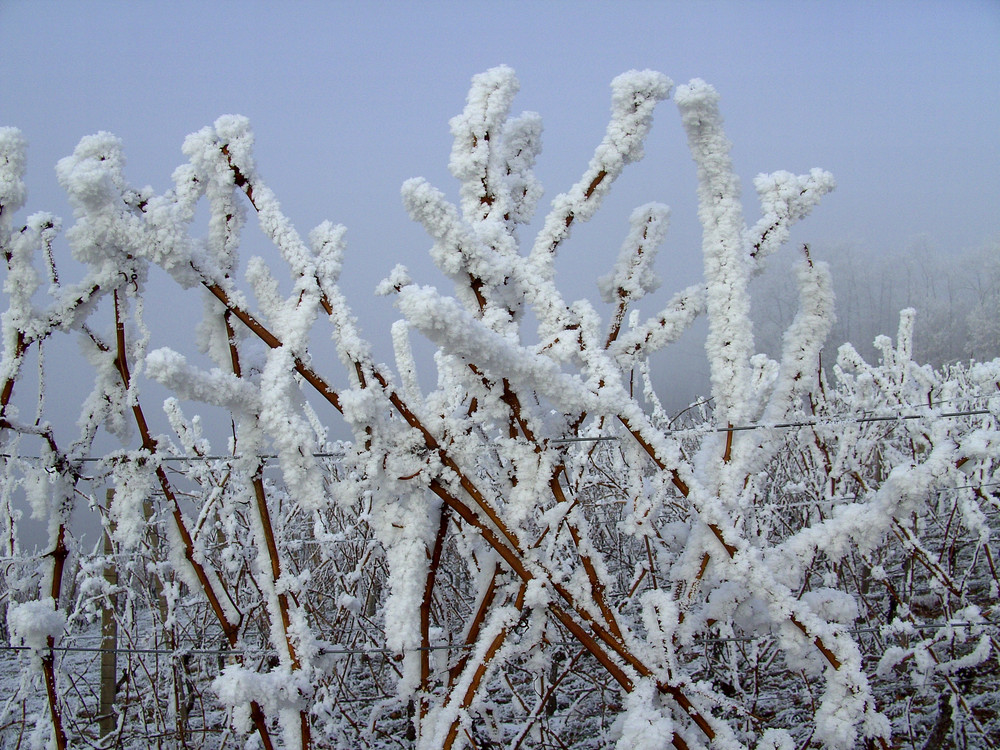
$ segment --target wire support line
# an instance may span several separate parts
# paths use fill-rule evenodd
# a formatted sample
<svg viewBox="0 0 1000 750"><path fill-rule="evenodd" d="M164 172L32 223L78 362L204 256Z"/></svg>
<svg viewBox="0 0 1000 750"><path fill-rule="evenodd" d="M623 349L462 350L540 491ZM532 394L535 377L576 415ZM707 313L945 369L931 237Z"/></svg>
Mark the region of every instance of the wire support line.
<svg viewBox="0 0 1000 750"><path fill-rule="evenodd" d="M905 421L929 418L955 418L964 416L987 415L994 413L989 409L973 409L963 411L947 412L939 414L899 414L852 417L844 415L827 418L770 424L766 423L754 423L722 427L693 427L663 430L663 435L678 435L724 433L750 431L762 429L790 429L820 426L835 426L841 424L852 424ZM599 436L597 437L579 437L551 439L550 443L591 442L620 440L621 436Z"/></svg>
<svg viewBox="0 0 1000 750"><path fill-rule="evenodd" d="M210 649L173 649L65 646L44 646L40 648L23 645L2 645L0 651L31 651L101 653L177 656L258 656L270 650L264 648L258 651ZM882 633L887 629L891 630L887 635L908 635L911 630L917 631L956 628L968 629L977 628L1000 628L1000 622L961 622L916 624L903 622L901 627L888 624L876 627L851 628L844 631L856 635L867 633ZM356 648L345 648L319 649L316 656L392 655L436 651L463 651L473 649L476 644L440 644L399 650L380 647L366 649ZM772 634L703 638L693 639L692 645L732 642L750 642L776 637ZM551 648L580 646L576 641L557 641L544 644Z"/></svg>
<svg viewBox="0 0 1000 750"><path fill-rule="evenodd" d="M170 462L181 462L192 463L214 461L258 460L265 461L275 460L280 457L276 454L248 454L194 455L154 454L147 457L143 456L143 461L152 463L152 458L161 463ZM80 463L92 463L105 462L114 463L127 461L128 457L111 455L113 456L86 456L74 459ZM47 460L46 457L34 455L28 456L0 453L0 459L17 459L35 461ZM310 455L314 458L330 458L341 459L345 457L347 452L315 452Z"/></svg>
<svg viewBox="0 0 1000 750"><path fill-rule="evenodd" d="M238 454L232 455L225 454L221 455L159 455L155 458L161 462L174 462L227 461L250 460L271 461L279 458L278 454ZM310 455L314 458L336 458L341 459L346 456L347 451L340 452L315 452ZM89 462L97 462L107 460L107 457L85 457L80 461Z"/></svg>
<svg viewBox="0 0 1000 750"><path fill-rule="evenodd" d="M767 503L749 506L753 510L775 509L779 510L813 506L823 504L834 504L846 500L855 500L864 499L856 494L849 494L823 498L818 498L810 500L785 503ZM931 491L939 493L958 491L965 489L980 490L1000 486L1000 481L975 485L969 484L950 487L933 488Z"/></svg>
<svg viewBox="0 0 1000 750"><path fill-rule="evenodd" d="M787 509L799 507L809 507L821 504L832 504L847 500L864 500L866 496L855 494L840 495L786 503L782 502L772 502L748 505L747 509L755 510L774 509ZM955 492L966 489L981 490L1000 486L1000 482L987 482L980 484L968 484L952 486L929 488L930 492L940 493ZM620 498L616 499L604 499L591 502L586 500L582 501L583 505L592 508L625 505L630 504L630 500Z"/></svg>
<svg viewBox="0 0 1000 750"><path fill-rule="evenodd" d="M615 441L619 440L619 436L596 436L594 437L572 437L551 439L547 442L558 444L566 443L589 442L594 442Z"/></svg>
<svg viewBox="0 0 1000 750"><path fill-rule="evenodd" d="M232 650L204 650L137 648L66 646L44 646L40 648L24 645L6 645L0 646L0 650L9 651L37 651L83 653L103 653L180 656L190 655L195 656L239 656L246 655L251 652Z"/></svg>
<svg viewBox="0 0 1000 750"><path fill-rule="evenodd" d="M931 623L925 624L903 623L903 627L896 627L890 624L875 627L851 628L844 631L853 635L876 633L883 633L887 628L891 631L885 635L910 635L910 631L932 630L952 628L970 629L975 628L1000 628L1000 623L986 622L955 622L953 623ZM753 635L695 639L695 644L702 644L736 642L753 642L773 637L773 633L764 635Z"/></svg>
<svg viewBox="0 0 1000 750"><path fill-rule="evenodd" d="M847 415L840 415L822 419L814 419L780 423L755 423L722 427L694 427L662 430L663 435L689 435L751 431L762 429L792 429L805 427L834 426L846 424L883 423L924 419L955 418L966 416L993 415L993 411L989 409L973 409L936 414L897 414L854 417ZM233 461L251 459L269 461L279 458L277 454L193 455L155 454L155 460L160 463L169 462ZM622 436L611 435L607 436L551 438L547 441L552 444L558 444L582 442L607 442L621 440ZM72 459L80 463L112 462L128 458L119 456L86 456ZM0 459L41 461L49 459L41 456L26 456L0 452ZM316 452L309 454L314 458L344 458L348 450ZM150 461L154 456L143 459Z"/></svg>
<svg viewBox="0 0 1000 750"><path fill-rule="evenodd" d="M964 411L948 412L937 414L901 414L862 416L863 417L837 416L824 419L814 419L772 424L764 423L754 423L723 427L707 428L695 427L664 431L667 435L708 433L712 432L719 433L749 431L761 429L791 429L804 427L827 426L834 426L842 424L853 424L904 421L923 419L954 418L965 416L988 415L994 413L988 409L973 409Z"/></svg>
<svg viewBox="0 0 1000 750"><path fill-rule="evenodd" d="M170 649L74 646L44 646L39 648L25 645L1 645L0 651L36 651L80 653L103 653L178 656L257 656L270 652L269 648L252 651L212 649ZM367 649L318 649L317 657L335 655L370 655L375 654L396 655L402 653L467 650L474 648L475 644L445 644L441 645L423 646L399 650L380 647Z"/></svg>

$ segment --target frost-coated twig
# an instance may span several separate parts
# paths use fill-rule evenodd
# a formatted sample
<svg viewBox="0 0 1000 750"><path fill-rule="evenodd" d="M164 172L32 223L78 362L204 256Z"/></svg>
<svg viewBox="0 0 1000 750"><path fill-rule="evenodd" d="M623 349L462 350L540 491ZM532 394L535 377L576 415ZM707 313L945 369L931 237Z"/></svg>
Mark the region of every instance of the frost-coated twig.
<svg viewBox="0 0 1000 750"><path fill-rule="evenodd" d="M49 523L52 561L20 554L15 513L2 509L9 623L52 679L47 705L65 718L85 693L80 677L59 694L63 663L92 609L118 597L130 661L123 674L120 740L138 727L136 700L153 728L193 745L202 740L191 701L202 701L201 716L235 736L256 732L263 747L454 747L542 742L585 746L614 719L620 749L670 742L677 748L889 745L901 678L946 689L986 734L963 669L992 669L996 640L958 622L992 624L989 599L998 579L989 542L1000 439L991 394L1000 388L995 362L937 372L912 362L912 314L904 312L896 342L880 338L875 366L844 346L833 369L819 364L833 309L827 270L807 246L797 270L799 307L776 362L755 352L748 284L834 183L826 172L776 172L754 180L762 217L748 228L714 89L698 80L679 88L676 98L697 172L706 278L640 315L659 283L654 260L668 228L669 208L650 202L633 211L617 258L597 285L611 312L561 296L553 262L644 148L655 108L674 88L662 74L636 70L614 79L608 128L578 181L554 200L535 238L520 242L542 192L533 170L542 140L538 114L510 115L519 82L504 66L474 77L463 113L452 120L451 172L459 182L458 204L419 177L402 185L403 206L430 236L432 259L454 287L447 292L418 284L398 265L380 286L404 316L391 330L398 373L377 362L339 283L345 228L326 222L300 237L253 161L253 134L245 117L227 116L187 138L173 189L162 195L127 185L120 141L106 134L85 138L57 170L77 214L67 238L86 270L74 285L56 271L60 222L47 214L12 223L23 201L23 142L0 130L0 242L7 268L0 420L4 443L0 509L12 508L20 488ZM71 448L43 418L52 405L40 387L37 424L18 416L14 391L30 358L64 330L78 333L97 377ZM76 550L67 516L90 460L99 459L118 487L106 515L121 546L152 551L148 560L115 559L126 587L112 592L97 573L109 562ZM704 314L713 394L677 426L664 411L648 358L675 341ZM213 369L153 342L142 308L151 264L202 296L205 314L194 338ZM290 291L259 257L241 266L238 250L249 215L290 271ZM214 451L184 401L219 407L233 425L229 446ZM140 392L148 377L173 392L163 408L179 443L154 432ZM309 400L319 398L344 417L354 442L334 447ZM435 345L436 386L424 391L409 338L423 335ZM347 384L309 347L324 318ZM140 613L151 597L170 650L144 640ZM954 626L919 637L918 607L937 607ZM121 439L126 449L101 457L90 449L101 429ZM113 306L114 333L106 342L90 315ZM145 689L167 674L174 680L173 704ZM200 202L208 208L207 235L192 236ZM560 668L553 647L577 643L572 660ZM60 602L74 565L76 603ZM869 641L878 641L887 654L876 670ZM809 691L810 702L788 700L795 684ZM22 439L42 445L37 462L23 450ZM48 594L42 604L22 601L29 589ZM44 277L53 301L37 310ZM164 499L157 513L144 502L155 493ZM86 731L74 717L65 740ZM908 632L882 626L910 621Z"/></svg>

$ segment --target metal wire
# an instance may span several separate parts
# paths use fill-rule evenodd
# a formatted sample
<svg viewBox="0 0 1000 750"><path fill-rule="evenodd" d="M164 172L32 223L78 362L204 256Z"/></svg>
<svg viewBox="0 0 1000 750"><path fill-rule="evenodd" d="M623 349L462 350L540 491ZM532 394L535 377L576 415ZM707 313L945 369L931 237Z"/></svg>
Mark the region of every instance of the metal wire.
<svg viewBox="0 0 1000 750"><path fill-rule="evenodd" d="M936 414L901 414L855 417L848 415L841 415L824 418L772 424L762 423L754 423L724 427L693 427L662 431L667 435L723 433L749 431L761 429L792 429L804 427L831 426L840 424L890 422L915 420L927 418L955 418L965 416L989 415L994 413L989 409L974 409ZM279 457L275 454L244 455L156 455L156 461L164 462L236 461L250 458L265 461L275 460ZM621 440L620 436L608 436L555 438L549 440L550 443L597 442ZM337 452L315 452L310 455L315 458L344 458L346 451ZM0 453L0 459L44 460L43 456L19 456L7 453ZM106 461L108 457L94 456L88 456L75 459L81 463L90 463Z"/></svg>
<svg viewBox="0 0 1000 750"><path fill-rule="evenodd" d="M191 655L196 656L234 656L257 655L268 652L269 650L250 651L219 649L171 649L69 646L48 646L37 649L31 646L1 645L0 651L38 651L131 654L177 656ZM361 655L384 654L390 655L419 652L467 650L474 648L474 644L449 644L447 645L424 646L399 650L383 648L359 649L319 649L317 656L338 655Z"/></svg>
<svg viewBox="0 0 1000 750"><path fill-rule="evenodd" d="M938 414L900 414L860 417L840 416L775 424L757 423L727 427L720 427L708 429L699 427L685 428L674 430L666 430L665 434L705 433L709 432L726 433L730 432L749 431L760 429L783 429L856 423L866 423L887 422L922 419L927 418L948 418L992 414L990 409L975 409L965 411L949 412Z"/></svg>
<svg viewBox="0 0 1000 750"><path fill-rule="evenodd" d="M915 630L929 630L951 628L974 628L978 627L998 629L1000 623L984 622L980 623L968 622L956 622L954 623L931 623L925 624L905 623L906 627ZM756 635L752 636L739 636L712 638L697 639L696 643L752 642L767 639L770 635ZM879 627L851 628L845 631L857 635L865 633L880 633L885 628L891 626L887 624ZM906 635L906 631L898 631L898 635Z"/></svg>
<svg viewBox="0 0 1000 750"><path fill-rule="evenodd" d="M30 646L2 645L0 651L45 651L155 655L174 656L240 656L266 654L267 648L256 651L197 649L171 649L65 646L55 646L36 649ZM476 644L443 644L398 650L383 648L360 649L356 648L320 649L317 656L340 655L360 655L413 653L435 651L460 651L473 649ZM921 624L905 623L906 627L915 630L930 630L952 628L1000 628L1000 623L986 622L950 622ZM770 635L753 635L695 639L695 645L731 642L749 642L767 639ZM889 624L877 627L853 628L846 630L852 634L879 633ZM582 647L578 642L569 641L549 642L548 647ZM900 630L899 635L907 634Z"/></svg>

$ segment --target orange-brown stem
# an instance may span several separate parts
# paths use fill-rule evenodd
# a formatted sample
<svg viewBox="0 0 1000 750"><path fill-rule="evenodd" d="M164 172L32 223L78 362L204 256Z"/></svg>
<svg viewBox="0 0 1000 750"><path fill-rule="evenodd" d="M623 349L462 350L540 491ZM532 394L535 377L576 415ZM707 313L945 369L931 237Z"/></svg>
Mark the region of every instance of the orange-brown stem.
<svg viewBox="0 0 1000 750"><path fill-rule="evenodd" d="M47 650L41 659L42 672L46 688L46 693L56 746L58 750L64 750L67 746L67 740L63 726L55 677L53 648L55 644L54 638L50 635L47 639ZM66 558L68 557L68 550L65 544L65 526L61 524L58 530L56 544L51 554L53 558L52 577L50 592L55 608L58 609L61 592L62 577Z"/></svg>
<svg viewBox="0 0 1000 750"><path fill-rule="evenodd" d="M509 630L504 626L496 635L491 642L482 658L478 662L460 703L460 709L467 709L472 703L473 699L493 660L506 640ZM460 720L457 713L450 726L448 734L442 746L442 750L450 750L456 738ZM522 582L514 601L514 607L519 611L523 609L526 583ZM453 699L449 697L448 703Z"/></svg>
<svg viewBox="0 0 1000 750"><path fill-rule="evenodd" d="M498 563L494 568L490 582L482 596L478 607L469 625L464 642L466 648L457 662L449 671L449 687L453 684L464 668L469 658L469 648L476 642L489 610L492 606L495 599L502 568Z"/></svg>
<svg viewBox="0 0 1000 750"><path fill-rule="evenodd" d="M251 480L254 491L257 511L270 566L271 584L276 585L282 575L280 558L269 510L263 480L262 467L258 466ZM288 594L283 591L277 594L277 601L284 637L284 644L287 651L292 671L302 668L295 648L289 635L291 624ZM229 347L231 364L235 377L243 377L239 354L231 319L231 312L227 309L223 316ZM307 711L300 711L300 727L302 748L305 750L311 746L311 729Z"/></svg>
<svg viewBox="0 0 1000 750"><path fill-rule="evenodd" d="M437 495L465 521L479 530L486 542L497 552L512 571L526 583L536 577L524 564L523 551L517 538L501 519L482 493L397 393L389 387L387 379L372 365L369 370L398 412L409 425L420 432L428 449L436 452L443 465L454 473L463 489L497 530L488 527L472 508L460 501L437 479L432 479L429 488ZM632 683L617 664L569 614L554 605L549 606L560 621L572 623L571 632L578 636L582 635L590 644L586 646L613 675L625 689L632 690ZM624 647L609 631L593 621L591 615L577 605L565 587L554 585L555 590L573 606L579 616L588 621L604 642L633 666L641 665L640 674L650 675L651 671ZM234 305L219 285L205 280L203 284L239 319L267 345L273 348L281 347L281 342L250 314ZM329 401L339 408L339 398L320 376L297 360L294 368ZM692 706L677 687L661 684L660 689L674 696L680 705L688 710ZM693 710L692 717L710 739L715 733L705 719ZM601 174L591 184L591 192L605 175ZM675 473L675 483L684 486ZM329 307L329 302L325 301L324 307Z"/></svg>
<svg viewBox="0 0 1000 750"><path fill-rule="evenodd" d="M57 750L65 750L67 746L67 738L63 727L61 714L59 709L58 696L55 678L53 649L54 645L54 638L50 635L47 639L48 649L41 659L43 675L55 742Z"/></svg>
<svg viewBox="0 0 1000 750"><path fill-rule="evenodd" d="M431 552L424 590L420 606L420 630L421 634L420 669L420 691L425 694L429 691L430 679L430 628L432 599L450 518L450 508L446 505L442 505L440 511L439 525L434 544ZM420 718L422 719L429 707L424 698L420 702Z"/></svg>

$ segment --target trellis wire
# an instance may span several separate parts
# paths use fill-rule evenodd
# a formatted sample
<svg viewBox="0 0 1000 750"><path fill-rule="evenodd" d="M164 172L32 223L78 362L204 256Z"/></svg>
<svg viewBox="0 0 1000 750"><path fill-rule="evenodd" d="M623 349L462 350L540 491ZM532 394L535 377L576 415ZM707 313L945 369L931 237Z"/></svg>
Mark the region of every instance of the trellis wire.
<svg viewBox="0 0 1000 750"><path fill-rule="evenodd" d="M162 649L86 647L80 646L55 646L39 648L28 646L2 645L0 651L33 651L103 653L175 656L242 656L263 653L266 649L258 651L211 649ZM318 656L339 655L358 655L414 653L429 651L459 651L473 649L476 644L445 644L396 650L384 648L356 649L320 649ZM915 624L905 623L906 627L915 630L930 630L952 628L1000 628L1000 623L986 622L958 622ZM695 638L695 644L735 642L749 642L767 639L768 635ZM851 628L846 631L854 634L879 633L890 624L877 627ZM548 647L578 647L580 643L569 641L549 642Z"/></svg>
<svg viewBox="0 0 1000 750"><path fill-rule="evenodd" d="M693 427L662 431L667 435L723 433L747 431L762 429L792 429L804 427L827 426L835 426L841 424L905 421L929 418L955 418L965 416L992 415L993 411L989 409L974 409L938 414L898 414L857 417L847 415L839 415L823 419L815 419L773 424L761 423L709 428L703 427ZM275 454L256 454L254 455L199 455L191 456L169 455L156 455L156 461L163 462L236 461L250 458L265 461L275 460L279 457ZM603 436L554 438L547 441L551 443L595 442L614 441L620 440L620 436ZM315 458L344 458L346 451L336 452L315 452L310 455ZM0 459L45 460L43 456L19 456L7 453L0 453ZM87 456L76 459L79 463L91 463L107 461L108 457Z"/></svg>

